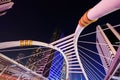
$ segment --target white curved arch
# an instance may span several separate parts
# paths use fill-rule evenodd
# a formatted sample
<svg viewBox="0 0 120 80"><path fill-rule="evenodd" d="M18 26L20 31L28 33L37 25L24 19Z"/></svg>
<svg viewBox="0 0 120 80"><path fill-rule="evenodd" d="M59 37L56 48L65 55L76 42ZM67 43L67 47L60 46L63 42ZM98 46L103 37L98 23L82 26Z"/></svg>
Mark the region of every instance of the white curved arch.
<svg viewBox="0 0 120 80"><path fill-rule="evenodd" d="M80 65L84 75L87 80L88 80L88 78L86 74L80 59L78 51L77 44L78 38L81 33L85 27L86 27L90 24L96 21L97 19L102 17L119 9L120 9L120 1L116 0L103 0L101 1L91 9L84 14L81 18L75 32L75 36L74 43L75 50L78 60L78 61ZM112 5L107 5L109 3Z"/></svg>
<svg viewBox="0 0 120 80"><path fill-rule="evenodd" d="M43 42L37 41L32 41L32 45L38 46L42 46L54 49L60 52L63 56L65 60L67 69L66 74L66 79L68 79L69 73L69 69L68 64L69 66L67 58L63 52L58 48L52 45L53 44L48 44ZM21 41L20 43L20 41L11 41L7 42L1 42L0 45L0 49L2 49L14 47L20 46ZM25 44L25 40L23 43ZM28 42L29 44L29 39Z"/></svg>
<svg viewBox="0 0 120 80"><path fill-rule="evenodd" d="M75 36L73 37L75 37L74 42L75 52L77 56L78 61L80 65L82 71L86 80L89 80L83 66L79 56L77 45L79 35L80 35L84 28L85 27L82 27L78 25L75 32Z"/></svg>

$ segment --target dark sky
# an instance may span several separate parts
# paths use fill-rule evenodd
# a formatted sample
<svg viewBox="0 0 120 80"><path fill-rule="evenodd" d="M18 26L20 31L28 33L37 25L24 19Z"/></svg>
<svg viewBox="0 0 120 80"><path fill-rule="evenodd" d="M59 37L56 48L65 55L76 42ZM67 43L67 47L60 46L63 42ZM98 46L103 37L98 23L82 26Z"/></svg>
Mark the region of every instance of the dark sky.
<svg viewBox="0 0 120 80"><path fill-rule="evenodd" d="M45 42L49 42L50 38L56 27L61 29L62 31L66 36L71 34L74 32L77 25L79 19L85 12L86 11L91 8L101 0L63 0L13 0L14 4L15 3L12 9L8 11L8 13L0 18L0 39L1 42L6 41L18 40L25 39L29 39L41 41ZM90 26L94 26L94 27L99 24L104 24L108 22L112 24L113 25L118 24L120 20L119 21L120 15L120 11L116 11L118 12L115 12L102 18L95 23ZM95 28L90 28L90 30L95 30Z"/></svg>

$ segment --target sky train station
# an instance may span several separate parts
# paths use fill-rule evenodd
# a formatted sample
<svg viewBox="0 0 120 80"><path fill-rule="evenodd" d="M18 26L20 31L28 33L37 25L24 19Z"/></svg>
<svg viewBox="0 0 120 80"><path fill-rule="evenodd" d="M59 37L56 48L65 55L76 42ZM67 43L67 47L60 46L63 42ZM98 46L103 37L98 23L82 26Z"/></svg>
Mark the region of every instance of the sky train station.
<svg viewBox="0 0 120 80"><path fill-rule="evenodd" d="M110 23L98 24L96 26L92 25L96 22L101 18L113 12L119 11L120 7L120 1L116 0L101 0L100 2L95 5L94 6L94 7L86 11L79 20L78 24L76 28L72 34L65 36L63 31L62 31L58 28L55 29L52 33L50 37L46 39L50 41L48 43L43 41L35 40L32 39L28 33L26 39L21 38L20 40L14 37L19 37L17 36L13 36L15 39L9 37L8 36L9 40L3 40L8 38L1 39L0 44L0 80L120 80L120 24L116 24L114 25ZM14 5L17 6L17 2L16 4L15 1L9 0L0 0L0 16L2 19L7 18L5 19L9 18L8 15L13 15L11 9L14 8ZM91 27L94 26L94 31L89 32L89 27ZM24 30L19 32L21 32L21 34L24 33ZM8 24L3 25L1 22L1 26L4 26ZM13 22L9 22L8 27L11 23ZM86 29L86 27L88 29L88 33ZM108 1L110 5L106 5L108 4ZM4 34L0 34L0 36L2 35Z"/></svg>

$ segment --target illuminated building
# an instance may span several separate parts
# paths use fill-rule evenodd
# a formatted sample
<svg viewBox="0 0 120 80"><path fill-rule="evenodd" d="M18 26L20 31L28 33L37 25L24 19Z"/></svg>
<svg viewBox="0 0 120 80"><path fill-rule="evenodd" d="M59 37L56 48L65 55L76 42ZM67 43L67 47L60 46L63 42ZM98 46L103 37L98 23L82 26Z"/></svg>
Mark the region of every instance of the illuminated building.
<svg viewBox="0 0 120 80"><path fill-rule="evenodd" d="M61 78L65 78L66 78L65 74L62 73L64 73L63 68L64 67L67 65L64 65L64 59L60 52L56 51L54 51L53 56L52 58L48 58L52 60L51 63L51 65L48 78L50 80L61 80ZM53 37L51 38L51 42L52 42L59 39L60 38L64 37L64 36L59 29L56 29L54 33L53 32ZM50 65L50 64L49 63L49 65ZM63 77L63 76L64 76L65 77Z"/></svg>
<svg viewBox="0 0 120 80"><path fill-rule="evenodd" d="M98 43L97 46L98 52L100 55L101 60L105 69L106 74L108 70L111 65L111 63L116 54L118 48L118 44L115 44L120 41L120 36L118 31L117 33L117 30L111 26L111 25L107 23L106 25L101 26L97 26L97 31L96 35L97 33L96 40L97 38L96 42Z"/></svg>
<svg viewBox="0 0 120 80"><path fill-rule="evenodd" d="M45 77L49 77L50 80L53 76L52 74L53 72L53 68L55 68L54 66L56 66L56 68L57 68L59 68L55 70L58 70L59 69L58 74L59 73L63 73L61 72L62 70L63 59L62 54L61 56L59 52L49 48L45 48L40 47L31 53L33 54L31 55L34 55L30 57L27 62L26 66L30 69L38 73L39 74L43 75ZM52 42L59 39L61 35L61 31L57 29L56 29L54 33L52 35L50 42ZM57 62L56 62L58 58L55 56L59 56L59 57L61 60L62 61L60 65L59 66ZM59 74L59 77L57 74L57 77L61 78L61 75L63 74Z"/></svg>

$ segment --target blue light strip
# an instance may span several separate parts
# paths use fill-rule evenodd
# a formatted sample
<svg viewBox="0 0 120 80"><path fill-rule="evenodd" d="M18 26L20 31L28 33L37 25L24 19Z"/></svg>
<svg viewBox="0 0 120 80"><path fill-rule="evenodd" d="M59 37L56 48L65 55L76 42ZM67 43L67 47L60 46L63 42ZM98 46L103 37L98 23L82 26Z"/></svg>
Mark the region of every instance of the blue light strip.
<svg viewBox="0 0 120 80"><path fill-rule="evenodd" d="M61 75L63 64L64 59L62 55L60 55L60 54L57 50L54 54L53 60L54 59L52 62L52 64L50 70L48 79L50 80L60 80L61 79ZM56 56L57 56L57 57L56 58ZM54 78L55 79L53 79L53 78Z"/></svg>

